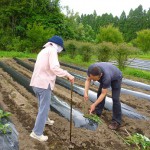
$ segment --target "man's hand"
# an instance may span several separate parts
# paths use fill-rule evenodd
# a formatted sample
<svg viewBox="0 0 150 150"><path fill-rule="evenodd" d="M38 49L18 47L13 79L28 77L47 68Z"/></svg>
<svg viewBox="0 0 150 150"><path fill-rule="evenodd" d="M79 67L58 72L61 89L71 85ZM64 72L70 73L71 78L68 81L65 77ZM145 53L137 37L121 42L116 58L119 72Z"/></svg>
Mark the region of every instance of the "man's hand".
<svg viewBox="0 0 150 150"><path fill-rule="evenodd" d="M94 103L90 106L89 114L90 112L90 114L95 110L95 106L96 107Z"/></svg>
<svg viewBox="0 0 150 150"><path fill-rule="evenodd" d="M85 91L84 96L84 100L87 101L88 99L88 95Z"/></svg>

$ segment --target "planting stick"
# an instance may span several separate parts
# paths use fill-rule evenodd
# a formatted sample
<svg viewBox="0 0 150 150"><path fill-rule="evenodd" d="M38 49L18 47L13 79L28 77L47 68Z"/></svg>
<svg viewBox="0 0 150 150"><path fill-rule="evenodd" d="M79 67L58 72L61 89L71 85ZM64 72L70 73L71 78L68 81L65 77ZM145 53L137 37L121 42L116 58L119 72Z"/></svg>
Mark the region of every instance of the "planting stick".
<svg viewBox="0 0 150 150"><path fill-rule="evenodd" d="M73 84L71 82L71 101L70 114L70 141L71 143L71 139L72 127L72 101L73 89Z"/></svg>

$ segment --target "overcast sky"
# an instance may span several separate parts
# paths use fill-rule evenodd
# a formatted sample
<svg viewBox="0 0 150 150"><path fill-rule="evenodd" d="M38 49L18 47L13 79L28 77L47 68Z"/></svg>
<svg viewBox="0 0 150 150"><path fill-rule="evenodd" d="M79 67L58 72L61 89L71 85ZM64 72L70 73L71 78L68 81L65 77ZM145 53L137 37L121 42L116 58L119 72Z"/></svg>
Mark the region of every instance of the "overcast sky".
<svg viewBox="0 0 150 150"><path fill-rule="evenodd" d="M108 14L112 13L113 16L118 16L119 18L121 14L124 10L127 16L131 8L134 10L136 8L141 4L143 7L143 9L147 11L150 7L150 0L60 0L60 5L63 6L69 6L69 9L72 10L73 8L74 12L74 13L79 12L80 16L82 14L92 14L95 9L97 13L97 15L101 15L105 13L109 13Z"/></svg>

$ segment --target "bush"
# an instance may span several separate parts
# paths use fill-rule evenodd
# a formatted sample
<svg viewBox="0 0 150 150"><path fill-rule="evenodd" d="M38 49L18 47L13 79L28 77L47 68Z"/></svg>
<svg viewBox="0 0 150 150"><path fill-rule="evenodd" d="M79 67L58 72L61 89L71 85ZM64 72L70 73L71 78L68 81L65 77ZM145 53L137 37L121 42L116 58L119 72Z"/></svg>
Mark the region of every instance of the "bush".
<svg viewBox="0 0 150 150"><path fill-rule="evenodd" d="M93 53L92 50L93 49L91 45L92 44L86 43L85 43L81 46L80 50L80 54L82 57L82 61L85 62L89 62L91 59Z"/></svg>
<svg viewBox="0 0 150 150"><path fill-rule="evenodd" d="M35 23L32 26L30 25L27 26L27 29L26 34L29 41L27 42L31 44L29 48L30 49L29 51L33 50L31 51L33 52L38 52L41 47L46 43L46 40L47 42L49 38L55 34L55 30L53 29L43 29L45 28L41 25L39 25Z"/></svg>
<svg viewBox="0 0 150 150"><path fill-rule="evenodd" d="M116 49L114 51L114 55L116 58L118 66L121 70L125 69L125 68L128 63L127 61L130 55L134 54L139 50L135 48L134 47L129 45L125 43L120 43L122 44L117 45Z"/></svg>
<svg viewBox="0 0 150 150"><path fill-rule="evenodd" d="M73 42L69 43L65 48L67 49L67 52L71 58L74 58L76 55L76 49L77 49L75 44Z"/></svg>
<svg viewBox="0 0 150 150"><path fill-rule="evenodd" d="M6 49L9 51L21 51L21 42L20 37L13 37L15 38L11 38L11 42L10 43L6 45Z"/></svg>
<svg viewBox="0 0 150 150"><path fill-rule="evenodd" d="M138 47L145 53L150 52L150 29L146 29L148 30L144 30L137 32L137 37L134 41L133 39L133 44Z"/></svg>
<svg viewBox="0 0 150 150"><path fill-rule="evenodd" d="M102 43L97 45L96 47L96 51L98 59L98 61L104 62L108 62L110 60L112 52L114 48L114 45L110 42L102 42Z"/></svg>
<svg viewBox="0 0 150 150"><path fill-rule="evenodd" d="M3 50L8 50L7 47L7 45L11 43L12 39L12 35L11 34L10 29L8 29L5 31L1 29L0 30L0 49ZM6 35L6 33L7 33L7 34Z"/></svg>
<svg viewBox="0 0 150 150"><path fill-rule="evenodd" d="M121 43L125 40L123 40L123 36L121 32L120 32L118 28L113 27L112 25L108 25L107 27L101 27L99 33L97 35L96 39L97 43L100 43L104 41L108 42L117 43Z"/></svg>

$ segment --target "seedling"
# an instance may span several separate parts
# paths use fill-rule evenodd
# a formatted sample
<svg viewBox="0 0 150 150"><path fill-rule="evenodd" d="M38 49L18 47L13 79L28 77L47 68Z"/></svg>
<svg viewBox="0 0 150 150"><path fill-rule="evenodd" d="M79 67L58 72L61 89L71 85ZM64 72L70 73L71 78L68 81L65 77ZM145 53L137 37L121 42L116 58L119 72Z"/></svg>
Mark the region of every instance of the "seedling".
<svg viewBox="0 0 150 150"><path fill-rule="evenodd" d="M6 118L12 114L8 112L4 112L4 111L0 109L0 135L1 133L4 134L12 132L11 131L10 125L7 123L4 124L3 122L2 124L3 120L2 122L3 118Z"/></svg>
<svg viewBox="0 0 150 150"><path fill-rule="evenodd" d="M94 114L85 114L84 117L92 120L99 124L102 124L102 120L100 119L101 118Z"/></svg>
<svg viewBox="0 0 150 150"><path fill-rule="evenodd" d="M147 150L150 149L150 139L145 136L142 135L138 133L133 134L132 136L128 136L126 139L127 142L134 145L135 144L138 148L139 150L140 148L140 146L143 150Z"/></svg>
<svg viewBox="0 0 150 150"><path fill-rule="evenodd" d="M0 109L0 119L5 118L6 116L6 118L10 116L12 114L9 112L4 112L4 111Z"/></svg>
<svg viewBox="0 0 150 150"><path fill-rule="evenodd" d="M4 124L4 125L0 123L0 133L4 134L9 133L11 133L11 129L9 124Z"/></svg>

